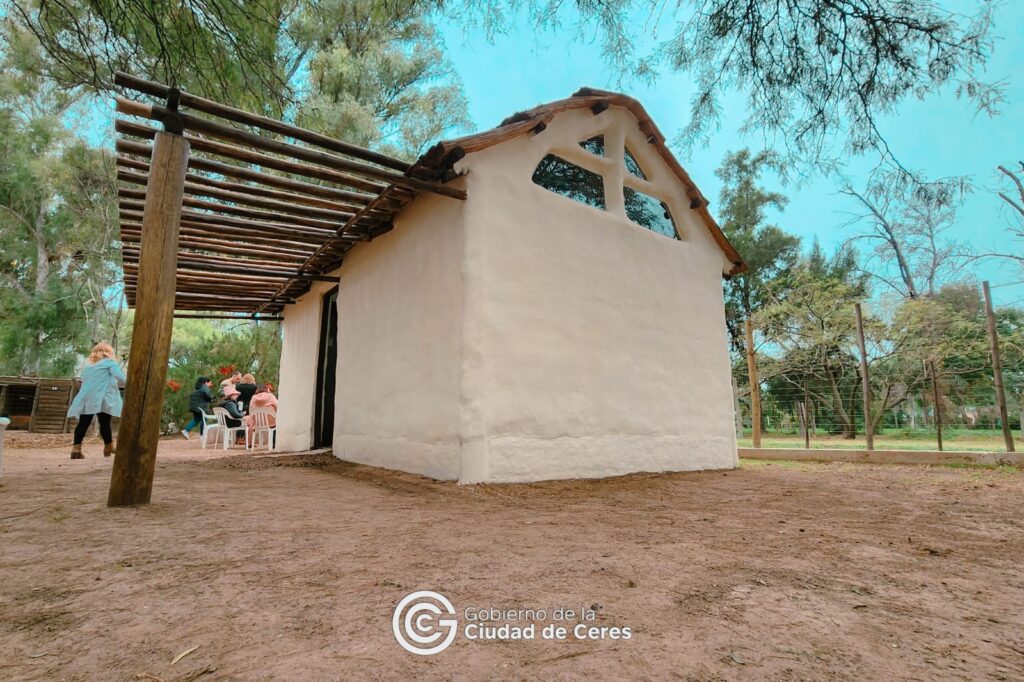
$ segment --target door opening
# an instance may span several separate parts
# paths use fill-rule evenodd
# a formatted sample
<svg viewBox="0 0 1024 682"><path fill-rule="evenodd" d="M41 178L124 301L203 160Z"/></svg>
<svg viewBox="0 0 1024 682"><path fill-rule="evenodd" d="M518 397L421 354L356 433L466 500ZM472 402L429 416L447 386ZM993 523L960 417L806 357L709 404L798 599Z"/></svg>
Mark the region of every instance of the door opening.
<svg viewBox="0 0 1024 682"><path fill-rule="evenodd" d="M314 418L314 448L328 447L332 446L334 426L334 406L336 383L338 319L337 308L338 288L336 287L323 296L322 305L317 373L316 402Z"/></svg>

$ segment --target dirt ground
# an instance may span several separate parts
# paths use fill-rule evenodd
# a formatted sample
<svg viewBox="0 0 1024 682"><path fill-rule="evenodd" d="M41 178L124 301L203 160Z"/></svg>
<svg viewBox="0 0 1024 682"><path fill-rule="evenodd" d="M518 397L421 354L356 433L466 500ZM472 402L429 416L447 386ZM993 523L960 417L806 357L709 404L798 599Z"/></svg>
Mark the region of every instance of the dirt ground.
<svg viewBox="0 0 1024 682"><path fill-rule="evenodd" d="M23 439L8 441L0 487L0 680L154 680L509 679L1024 679L1024 474L1018 471L833 464L747 463L738 471L632 476L607 480L500 486L460 486L343 463L325 455L262 457L199 450L197 442L167 441L161 446L152 505L109 510L104 504L111 463L89 444L85 461L70 461L59 436L42 449ZM595 625L631 627L631 640L472 642L460 632L449 649L429 657L402 651L392 634L391 617L398 600L418 588L438 591L453 601L461 627L467 607L596 609Z"/></svg>

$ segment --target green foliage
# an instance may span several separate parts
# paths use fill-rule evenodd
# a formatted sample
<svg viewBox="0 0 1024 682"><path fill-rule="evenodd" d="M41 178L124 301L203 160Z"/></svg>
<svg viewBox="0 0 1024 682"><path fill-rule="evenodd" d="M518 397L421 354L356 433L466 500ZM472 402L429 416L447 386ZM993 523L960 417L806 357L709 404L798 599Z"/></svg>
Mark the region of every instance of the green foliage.
<svg viewBox="0 0 1024 682"><path fill-rule="evenodd" d="M120 286L120 257L114 245L118 227L115 169L111 153L90 148L65 128L72 114L92 106L96 92L109 93L113 70L122 69L274 117L297 119L301 124L354 142L412 156L430 141L467 125L466 102L425 4L410 2L311 0L239 4L220 0L201 0L185 5L134 0L118 3L73 1L59 4L16 0L5 4L0 33L0 278L5 294L0 301L0 373L69 375L94 343L104 339L123 349L127 315ZM216 323L175 324L181 354L170 369L178 381L212 363L249 365L276 380L278 339L262 331L228 333Z"/></svg>
<svg viewBox="0 0 1024 682"><path fill-rule="evenodd" d="M448 131L468 127L467 105L459 81L443 51L443 45L424 3L409 0L381 3L376 0L311 0L302 6L291 26L293 38L304 53L310 54L306 91L298 108L299 124L365 146L413 157Z"/></svg>
<svg viewBox="0 0 1024 682"><path fill-rule="evenodd" d="M87 87L95 92L110 89L113 71L121 69L171 83L198 94L231 93L234 103L272 115L281 115L288 103L287 73L297 55L286 47L285 21L295 9L292 2L285 0L239 3L232 0L199 0L185 4L168 0L127 0L123 2L72 0L55 4L38 0L12 0L6 4L8 22L35 35L47 57L46 74L66 88Z"/></svg>
<svg viewBox="0 0 1024 682"><path fill-rule="evenodd" d="M292 119L305 127L380 151L413 156L436 139L468 125L467 107L460 83L445 55L441 38L431 20L432 4L407 0L277 0L241 4L228 0L198 0L187 4L133 0L115 3L78 0L57 4L28 0L10 0L9 33L33 37L27 41L45 56L33 67L52 81L71 91L110 92L114 70L124 70L275 118Z"/></svg>
<svg viewBox="0 0 1024 682"><path fill-rule="evenodd" d="M112 165L106 154L89 148L66 132L61 119L75 101L51 85L34 70L38 65L22 34L15 34L11 48L2 55L0 83L0 244L3 252L0 275L5 295L0 299L0 367L2 373L67 375L74 369L78 353L88 350L89 340L98 340L97 331L105 321L110 328L111 307L117 307L111 288L117 277L117 260L111 244L116 228L116 209Z"/></svg>
<svg viewBox="0 0 1024 682"><path fill-rule="evenodd" d="M185 319L175 321L170 351L168 375L162 422L165 426L173 422L180 429L189 420L188 399L199 376L209 377L214 381L213 391L217 391L223 376L221 370L229 367L244 373L251 372L260 384L269 383L277 387L279 380L281 341L280 325L272 322L244 322L240 323ZM175 383L180 387L175 390L171 388Z"/></svg>
<svg viewBox="0 0 1024 682"><path fill-rule="evenodd" d="M830 170L840 166L845 155L871 151L892 156L879 130L879 119L906 100L950 90L981 111L995 113L1002 98L1001 84L986 82L984 71L992 50L990 0L937 3L932 0L863 0L838 2L817 0L704 0L666 4L656 0L581 0L571 5L537 0L513 0L503 3L486 0L482 2L447 2L460 21L466 21L466 7L493 33L501 30L524 9L540 27L558 31L575 30L581 40L600 42L614 68L653 81L664 68L685 73L696 87L689 106L689 122L680 139L685 144L701 143L720 126L725 97L738 89L747 115L744 128L777 142L793 159ZM651 35L668 36L652 42Z"/></svg>
<svg viewBox="0 0 1024 682"><path fill-rule="evenodd" d="M758 183L764 171L780 168L778 158L769 152L762 152L755 155L745 150L728 154L716 173L724 183L720 196L719 216L724 234L743 256L749 268L748 272L733 277L724 284L726 304L726 319L734 349L742 348L745 320L767 303L771 294L780 295L778 283L785 279L799 258L799 238L785 232L778 226L766 224L768 210L772 208L781 210L788 200L780 193L769 191Z"/></svg>
<svg viewBox="0 0 1024 682"><path fill-rule="evenodd" d="M768 380L772 400L782 409L790 409L806 395L825 408L832 417L829 426L835 432L853 436L857 394L856 357L853 353L855 323L854 306L864 294L862 282L853 273L855 260L851 254L840 250L832 259L825 259L818 247L773 287L780 293L770 294L774 302L762 308L754 317L754 323L775 351L764 360L763 376Z"/></svg>

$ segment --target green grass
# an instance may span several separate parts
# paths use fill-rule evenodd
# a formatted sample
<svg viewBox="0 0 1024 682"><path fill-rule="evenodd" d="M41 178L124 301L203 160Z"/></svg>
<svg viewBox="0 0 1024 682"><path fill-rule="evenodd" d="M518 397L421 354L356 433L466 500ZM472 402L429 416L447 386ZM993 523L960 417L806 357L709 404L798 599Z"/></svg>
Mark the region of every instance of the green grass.
<svg viewBox="0 0 1024 682"><path fill-rule="evenodd" d="M1005 450L1002 434L1000 430L952 428L943 432L944 450L970 451L975 452L1001 452ZM908 430L892 430L875 436L874 443L875 449L908 450L937 450L937 444L934 432L912 432ZM813 449L866 449L866 442L862 433L853 439L845 439L839 436L824 434L812 434L810 446ZM769 432L762 435L762 448L804 448L804 439L798 434ZM753 447L749 434L737 440L740 447ZM1024 442L1019 441L1019 432L1015 432L1019 450L1024 450Z"/></svg>
<svg viewBox="0 0 1024 682"><path fill-rule="evenodd" d="M843 462L823 462L781 459L777 460L768 460L740 458L740 468L756 469L773 467L790 470L807 471L825 467L838 467L843 470L853 470L862 464ZM966 470L975 470L972 476L976 478L981 476L994 474L1003 475L1019 475L1024 474L1024 469L1008 465L990 465L959 463L943 463L926 465L951 469Z"/></svg>
<svg viewBox="0 0 1024 682"><path fill-rule="evenodd" d="M807 470L819 468L828 464L823 462L790 460L762 460L756 459L740 458L740 462L741 468L748 468L755 469L760 468L775 467L784 469L801 470Z"/></svg>

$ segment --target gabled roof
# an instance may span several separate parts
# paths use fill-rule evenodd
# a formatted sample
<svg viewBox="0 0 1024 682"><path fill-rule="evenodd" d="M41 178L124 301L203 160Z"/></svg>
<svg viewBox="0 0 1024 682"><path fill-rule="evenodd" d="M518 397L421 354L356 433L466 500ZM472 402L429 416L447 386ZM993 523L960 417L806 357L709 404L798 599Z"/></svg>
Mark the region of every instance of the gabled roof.
<svg viewBox="0 0 1024 682"><path fill-rule="evenodd" d="M413 165L412 172L432 172L443 178L454 175L453 166L467 154L482 150L520 136L542 131L555 116L565 111L588 108L597 115L611 106L620 106L630 111L638 121L638 127L649 143L654 145L659 154L686 189L691 209L695 210L733 267L728 274L733 275L747 271L746 263L729 241L707 209L709 202L666 145L665 138L642 105L635 99L624 94L584 87L568 98L547 103L508 117L496 128L462 137L440 142L432 147Z"/></svg>

